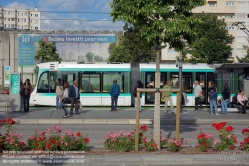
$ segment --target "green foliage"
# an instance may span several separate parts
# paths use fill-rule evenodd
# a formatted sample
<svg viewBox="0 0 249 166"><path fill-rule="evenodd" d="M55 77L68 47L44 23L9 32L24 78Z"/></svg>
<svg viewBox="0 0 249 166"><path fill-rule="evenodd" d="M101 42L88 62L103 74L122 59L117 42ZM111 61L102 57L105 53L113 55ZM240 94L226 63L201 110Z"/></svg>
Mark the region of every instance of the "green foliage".
<svg viewBox="0 0 249 166"><path fill-rule="evenodd" d="M246 52L245 56L240 58L237 56L236 57L239 63L249 63L249 46L243 45L243 47Z"/></svg>
<svg viewBox="0 0 249 166"><path fill-rule="evenodd" d="M226 29L226 24L224 20L220 20L214 15L202 13L202 14L195 16L201 20L201 23L196 25L196 30L197 36L193 43L188 45L187 48L183 49L183 59L185 62L196 63L206 63L211 64L215 61L217 61L221 63L229 63L228 59L231 58L232 52L231 54L232 49L231 45L233 41L233 39L232 35L230 35ZM186 54L190 54L190 58L187 58Z"/></svg>
<svg viewBox="0 0 249 166"><path fill-rule="evenodd" d="M102 62L103 60L104 59L100 56L96 55L94 57L94 61L97 62Z"/></svg>
<svg viewBox="0 0 249 166"><path fill-rule="evenodd" d="M93 62L94 53L90 52L88 52L85 56L88 62Z"/></svg>
<svg viewBox="0 0 249 166"><path fill-rule="evenodd" d="M141 41L149 41L156 42L156 50L161 50L161 43L166 43L175 48L182 48L184 43L180 39L180 35L190 43L196 36L195 30L196 24L200 24L200 20L198 17L191 15L191 10L194 8L205 4L205 0L183 0L185 1L173 0L164 1L160 0L122 0L113 0L110 4L112 11L110 14L113 18L113 21L121 20L123 21L140 27L139 30L138 35Z"/></svg>
<svg viewBox="0 0 249 166"><path fill-rule="evenodd" d="M112 62L148 62L153 58L151 57L155 57L156 52L154 46L155 48L155 43L152 42L142 41L139 40L138 34L140 30L138 27L132 26L128 26L128 24L127 23L124 27L125 35L120 39L120 43L116 47L115 43L112 43L109 48L110 55L109 57L109 61Z"/></svg>
<svg viewBox="0 0 249 166"><path fill-rule="evenodd" d="M37 52L36 50L36 54L34 58L35 60L41 62L39 63L49 62L60 61L62 60L56 52L56 46L55 42L50 43L46 43L42 38L38 43L39 46Z"/></svg>

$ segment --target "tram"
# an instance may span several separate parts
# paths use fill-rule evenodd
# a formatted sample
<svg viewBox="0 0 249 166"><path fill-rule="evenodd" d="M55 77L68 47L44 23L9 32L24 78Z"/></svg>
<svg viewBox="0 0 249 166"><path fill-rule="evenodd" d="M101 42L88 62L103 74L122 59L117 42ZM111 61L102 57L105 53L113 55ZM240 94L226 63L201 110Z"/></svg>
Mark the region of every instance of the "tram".
<svg viewBox="0 0 249 166"><path fill-rule="evenodd" d="M55 88L58 78L62 78L62 83L67 82L71 85L73 84L73 80L77 80L80 93L80 99L83 106L111 106L111 100L109 92L112 85L112 82L115 78L120 86L121 92L118 101L118 106L131 106L135 103L132 93L138 79L143 82L145 88L154 88L156 67L156 63L145 63L135 64L127 63L113 64L103 63L83 64L75 62L50 62L45 63L37 64L36 68L37 74L36 72L37 78L36 85L30 97L30 103L36 105L54 106L56 101ZM222 76L215 74L213 68L206 64L183 64L182 77L182 91L186 93L187 97L187 101L186 106L194 106L193 81L198 80L203 90L203 95L201 99L202 104L209 104L208 94L209 88L213 82L218 86L218 92L221 93L223 82ZM173 84L173 88L178 88L178 78L179 68L174 64L160 63L161 81L161 88L164 86L167 80L171 80ZM154 93L143 93L142 98L142 105L153 106L154 100ZM161 93L161 104L164 105L164 95ZM173 104L176 105L176 94L173 94ZM238 74L233 76L238 78Z"/></svg>

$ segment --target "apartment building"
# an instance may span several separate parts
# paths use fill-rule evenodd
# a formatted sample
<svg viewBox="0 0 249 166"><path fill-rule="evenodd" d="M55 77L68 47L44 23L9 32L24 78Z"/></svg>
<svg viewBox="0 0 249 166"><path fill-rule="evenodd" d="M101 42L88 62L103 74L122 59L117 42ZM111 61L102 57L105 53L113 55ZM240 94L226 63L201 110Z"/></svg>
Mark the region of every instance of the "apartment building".
<svg viewBox="0 0 249 166"><path fill-rule="evenodd" d="M0 29L19 29L36 30L40 30L40 13L36 7L33 11L28 9L24 10L13 9L7 8L1 8L0 6Z"/></svg>
<svg viewBox="0 0 249 166"><path fill-rule="evenodd" d="M229 33L235 37L234 41L232 45L233 50L232 53L233 59L235 62L237 61L236 56L241 57L245 56L245 50L243 49L243 45L248 45L247 37L248 39L248 37L246 33L235 26L231 25L234 23L239 21L240 22L244 22L247 29L249 29L249 0L207 0L206 5L198 7L193 10L193 13L201 13L203 12L208 13L212 13L218 16L219 19L224 19L227 24L227 29ZM162 59L165 60L175 60L175 57L179 55L180 54L173 49L166 48L162 50Z"/></svg>

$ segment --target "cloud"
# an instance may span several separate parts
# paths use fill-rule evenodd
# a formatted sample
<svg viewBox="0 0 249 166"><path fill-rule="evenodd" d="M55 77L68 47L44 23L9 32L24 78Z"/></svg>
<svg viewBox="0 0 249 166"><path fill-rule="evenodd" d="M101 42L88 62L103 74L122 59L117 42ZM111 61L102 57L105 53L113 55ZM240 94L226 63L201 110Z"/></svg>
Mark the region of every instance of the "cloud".
<svg viewBox="0 0 249 166"><path fill-rule="evenodd" d="M34 10L35 7L26 5L27 4L16 2L12 2L14 3L11 3L4 7L6 8L21 9L26 10L27 9Z"/></svg>
<svg viewBox="0 0 249 166"><path fill-rule="evenodd" d="M109 7L109 3L112 1L110 0L102 0L98 2L95 6L96 9L99 9L103 12L110 12L111 10L110 5Z"/></svg>

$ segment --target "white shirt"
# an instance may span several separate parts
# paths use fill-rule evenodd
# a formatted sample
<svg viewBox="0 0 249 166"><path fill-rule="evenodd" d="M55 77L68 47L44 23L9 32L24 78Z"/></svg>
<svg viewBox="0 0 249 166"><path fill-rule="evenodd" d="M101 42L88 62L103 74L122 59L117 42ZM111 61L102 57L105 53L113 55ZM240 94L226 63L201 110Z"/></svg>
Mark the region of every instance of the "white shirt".
<svg viewBox="0 0 249 166"><path fill-rule="evenodd" d="M69 92L68 88L66 88L63 93L63 97L68 98L68 92Z"/></svg>

